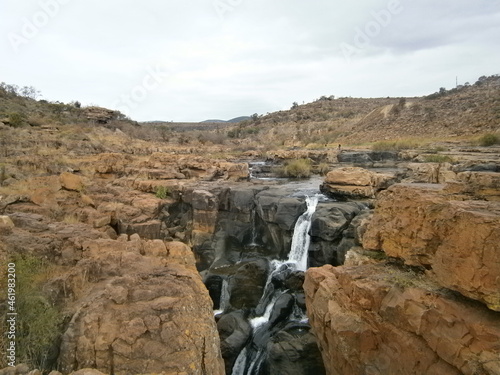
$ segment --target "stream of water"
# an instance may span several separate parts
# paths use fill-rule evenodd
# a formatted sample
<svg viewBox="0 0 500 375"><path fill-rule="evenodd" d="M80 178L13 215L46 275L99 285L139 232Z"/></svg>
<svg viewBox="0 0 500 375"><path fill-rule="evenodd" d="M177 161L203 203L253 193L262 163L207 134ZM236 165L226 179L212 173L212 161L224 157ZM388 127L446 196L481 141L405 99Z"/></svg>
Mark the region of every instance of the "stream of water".
<svg viewBox="0 0 500 375"><path fill-rule="evenodd" d="M252 342L241 351L233 367L232 375L257 375L265 357L265 347L256 347L254 338L260 335L265 336L271 328L269 322L274 306L279 297L286 292L275 288L272 281L280 276L289 274L294 271L303 271L307 270L308 252L310 241L309 231L311 227L311 220L318 203L319 197L317 196L306 197L307 209L298 219L295 226L292 240L291 249L287 260L283 261L275 260L271 261L271 268L257 312L261 311L262 314L250 320L253 330L253 335ZM303 321L305 318L303 311L295 311L289 319L299 321Z"/></svg>
<svg viewBox="0 0 500 375"><path fill-rule="evenodd" d="M229 302L229 284L227 279L223 279L221 290L220 301L218 310L214 310L214 315L217 315L223 313L226 309L227 306Z"/></svg>

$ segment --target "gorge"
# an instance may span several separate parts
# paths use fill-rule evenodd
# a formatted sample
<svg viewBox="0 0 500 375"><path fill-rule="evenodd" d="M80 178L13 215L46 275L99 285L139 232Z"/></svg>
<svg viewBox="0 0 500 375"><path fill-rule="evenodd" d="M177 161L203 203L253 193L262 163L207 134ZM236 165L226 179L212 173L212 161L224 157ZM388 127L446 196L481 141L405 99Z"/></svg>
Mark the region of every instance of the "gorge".
<svg viewBox="0 0 500 375"><path fill-rule="evenodd" d="M237 139L228 146L196 142L188 145L135 138L120 129L109 111L99 110L99 116L80 128L14 127L0 122L3 158L0 168L0 264L16 264L18 328L16 368L9 367L1 357L0 374L98 375L102 374L231 375L375 374L500 374L500 146L482 145L452 136L447 140L438 140L381 150L373 145L291 145L235 151L244 141ZM355 118L361 126L389 122L382 114L393 98L375 100ZM316 107L334 106L354 108L368 100L346 99L315 102ZM295 161L312 175L301 179L284 177L282 172ZM451 95L431 103L452 112ZM405 127L411 119L410 107L399 108ZM2 289L0 310L5 318L9 300ZM489 132L497 120L484 116ZM2 335L0 348L5 351L8 343ZM109 127L97 126L95 121L109 121ZM289 139L300 142L299 132ZM388 138L394 129L383 130ZM141 127L127 123L136 132ZM471 96L482 87L471 88Z"/></svg>

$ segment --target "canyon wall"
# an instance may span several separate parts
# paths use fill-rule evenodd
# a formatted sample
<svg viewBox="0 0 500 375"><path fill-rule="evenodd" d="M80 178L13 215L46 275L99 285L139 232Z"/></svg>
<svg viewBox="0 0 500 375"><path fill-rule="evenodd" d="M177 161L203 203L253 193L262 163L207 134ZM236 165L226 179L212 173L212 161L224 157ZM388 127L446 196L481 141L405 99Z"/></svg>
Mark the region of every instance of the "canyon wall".
<svg viewBox="0 0 500 375"><path fill-rule="evenodd" d="M373 217L354 233L362 246L349 250L345 265L338 267L326 266L308 269L304 286L310 323L317 337L328 373L341 375L358 374L500 374L500 206L491 188L489 192L490 200L477 200L478 191L486 191L485 185L479 190L469 183L455 181L449 185L426 184L397 184L378 194Z"/></svg>

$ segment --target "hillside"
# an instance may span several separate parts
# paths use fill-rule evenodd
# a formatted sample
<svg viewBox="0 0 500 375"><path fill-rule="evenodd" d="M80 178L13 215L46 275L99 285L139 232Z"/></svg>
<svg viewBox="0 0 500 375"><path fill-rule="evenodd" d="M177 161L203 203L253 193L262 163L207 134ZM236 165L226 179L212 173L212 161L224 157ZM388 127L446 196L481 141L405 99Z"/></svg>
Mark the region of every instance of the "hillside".
<svg viewBox="0 0 500 375"><path fill-rule="evenodd" d="M391 139L399 139L411 137L420 138L436 138L471 137L479 134L500 131L500 76L482 77L473 85L465 85L451 90L441 89L436 93L425 97L407 98L334 98L324 96L312 103L301 105L294 105L290 110L276 112L260 117L255 121L246 121L233 128L237 138L252 138L247 135L259 133L259 138L268 136L285 146L305 146L310 143L327 144L336 142L350 144L356 144Z"/></svg>
<svg viewBox="0 0 500 375"><path fill-rule="evenodd" d="M4 124L0 133L4 155L30 154L41 148L56 150L62 145L77 154L92 154L98 152L116 152L139 153L166 148L183 153L205 153L209 150L216 153L235 154L250 151L263 152L285 148L330 148L339 143L346 146L363 145L385 140L405 140L412 139L424 144L446 140L466 142L473 141L481 135L500 131L500 76L482 77L473 85L467 84L451 90L442 89L426 97L406 98L337 98L324 96L314 102L301 105L295 103L291 109L251 117L237 123L225 122L179 123L157 121L144 123L138 123L127 118L119 112L97 107L83 107L76 101L68 104L36 99L36 89L3 84L0 88L0 123Z"/></svg>

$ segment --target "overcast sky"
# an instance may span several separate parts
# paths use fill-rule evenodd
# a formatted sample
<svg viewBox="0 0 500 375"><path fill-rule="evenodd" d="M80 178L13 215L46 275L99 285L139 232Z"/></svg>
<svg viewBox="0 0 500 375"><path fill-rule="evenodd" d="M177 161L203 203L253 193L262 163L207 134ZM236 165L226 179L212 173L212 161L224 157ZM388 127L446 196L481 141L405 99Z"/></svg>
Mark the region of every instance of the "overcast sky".
<svg viewBox="0 0 500 375"><path fill-rule="evenodd" d="M135 120L200 121L207 119L228 119L242 115L261 114L289 108L293 102L310 102L324 95L361 97L420 96L438 91L440 87L453 88L456 83L475 82L480 75L500 74L500 0L356 0L351 2L332 0L143 0L2 0L0 6L0 82L36 87L47 100L69 102L77 99L85 105L93 104L121 110Z"/></svg>

